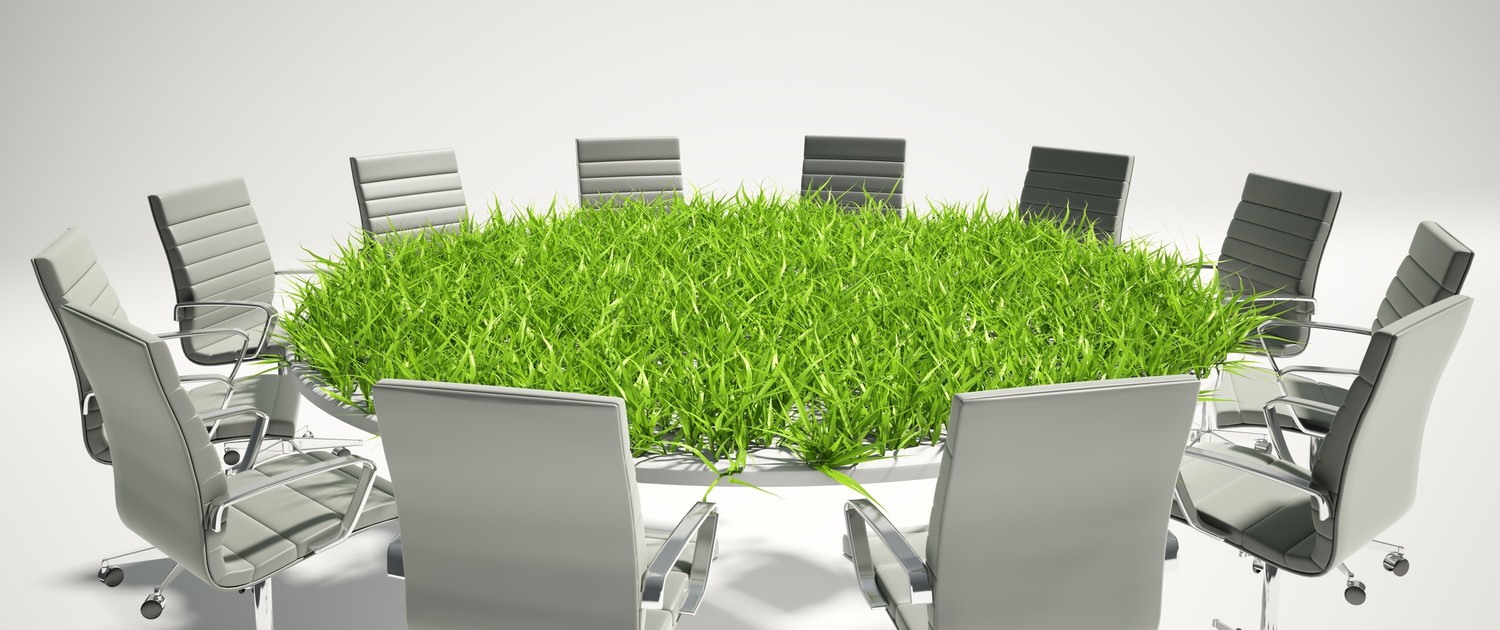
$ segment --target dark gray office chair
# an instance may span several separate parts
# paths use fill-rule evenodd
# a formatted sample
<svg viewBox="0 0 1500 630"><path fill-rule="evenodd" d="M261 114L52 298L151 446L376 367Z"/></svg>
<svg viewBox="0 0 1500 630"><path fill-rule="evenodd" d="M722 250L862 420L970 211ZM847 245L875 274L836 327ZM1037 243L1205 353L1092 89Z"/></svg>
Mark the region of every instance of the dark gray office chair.
<svg viewBox="0 0 1500 630"><path fill-rule="evenodd" d="M453 630L477 628L634 628L660 630L675 627L678 615L695 613L705 590L714 547L717 513L713 503L697 503L669 535L643 530L627 434L624 401L618 398L513 388L386 379L375 386L385 451L400 496L401 538L391 549L391 574L406 578L407 625L414 630ZM496 459L490 445L522 434L539 444L567 445L565 458L553 449L519 448ZM466 436L457 445L451 435Z"/></svg>
<svg viewBox="0 0 1500 630"><path fill-rule="evenodd" d="M1221 287L1231 295L1271 292L1259 301L1273 303L1270 314L1291 322L1308 322L1315 309L1314 291L1321 260L1341 197L1341 192L1317 188L1252 173L1247 176L1241 199L1229 227L1215 266ZM1304 351L1309 335L1306 327L1278 326L1265 330L1264 351L1272 357L1292 357Z"/></svg>
<svg viewBox="0 0 1500 630"><path fill-rule="evenodd" d="M805 137L801 185L802 195L835 201L841 206L852 209L874 203L899 212L903 206L904 169L906 146L906 139L809 135Z"/></svg>
<svg viewBox="0 0 1500 630"><path fill-rule="evenodd" d="M276 270L243 179L231 178L148 196L175 286L177 303L173 313L184 332L207 328L232 328L248 330L254 357L285 357L286 349L278 340L280 332L276 325L277 312L272 304L276 274L307 274L307 270ZM201 365L225 365L238 360L238 340L185 337L181 341L187 359Z"/></svg>
<svg viewBox="0 0 1500 630"><path fill-rule="evenodd" d="M467 206L458 171L455 151L452 148L349 158L362 229L377 236L417 233L426 228L441 230L455 230L467 215Z"/></svg>
<svg viewBox="0 0 1500 630"><path fill-rule="evenodd" d="M1398 267L1369 327L1309 321L1286 325L1358 334L1367 336L1402 317L1439 301L1460 293L1473 260L1474 252L1436 222L1424 221L1417 228L1405 257ZM1358 370L1320 366L1277 366L1272 358L1273 373L1251 372L1225 375L1215 395L1214 409L1217 426L1265 425L1264 404L1273 398L1286 395L1334 406L1342 405L1347 394L1346 387L1317 381L1300 374L1331 374L1356 375ZM1319 438L1327 433L1334 417L1331 413L1313 408L1292 408L1278 413L1283 428L1298 431Z"/></svg>
<svg viewBox="0 0 1500 630"><path fill-rule="evenodd" d="M1263 579L1262 629L1275 628L1279 571L1318 577L1336 568L1348 575L1344 597L1352 604L1365 601L1365 588L1342 563L1407 513L1415 499L1423 433L1433 398L1470 313L1473 301L1465 296L1453 296L1408 314L1372 333L1359 372L1344 403L1336 408L1328 434L1308 469L1255 449L1217 442L1189 447L1181 472L1174 517L1254 557ZM1267 403L1267 410L1278 404L1329 410L1323 404L1283 395ZM1270 422L1270 433L1283 451L1285 442L1279 423ZM1215 619L1215 628L1231 628Z"/></svg>
<svg viewBox="0 0 1500 630"><path fill-rule="evenodd" d="M1032 147L1026 180L1017 207L1023 216L1050 219L1071 227L1091 223L1096 236L1100 241L1118 242L1123 228L1123 218L1133 167L1133 156L1043 147Z"/></svg>
<svg viewBox="0 0 1500 630"><path fill-rule="evenodd" d="M585 207L598 207L609 205L611 201L628 199L649 203L662 199L668 204L682 196L683 184L680 145L677 137L637 137L633 138L601 138L576 140L580 196L580 206Z"/></svg>
<svg viewBox="0 0 1500 630"><path fill-rule="evenodd" d="M246 415L257 419L248 452L231 477L219 468L200 413L182 388L165 342L96 308L71 303L60 308L60 320L98 397L111 449L117 510L124 524L178 564L142 605L141 613L148 618L160 616L165 602L161 590L185 569L217 589L250 591L255 606L257 630L272 630L271 580L276 574L368 527L396 518L396 507L389 483L374 476L374 464L357 456L294 452L257 465L257 448L270 424L268 414L251 406L232 407L211 414L223 418Z"/></svg>
<svg viewBox="0 0 1500 630"><path fill-rule="evenodd" d="M1199 383L1190 374L1061 384L959 394L955 396L930 520L926 526L899 532L872 502L862 499L846 503L846 554L852 558L861 590L871 608L885 608L897 629L906 630L993 628L1157 628L1160 620L1163 556L1176 472L1192 419ZM1048 444L1058 448L1003 448L1007 444ZM869 545L871 528L881 545Z"/></svg>

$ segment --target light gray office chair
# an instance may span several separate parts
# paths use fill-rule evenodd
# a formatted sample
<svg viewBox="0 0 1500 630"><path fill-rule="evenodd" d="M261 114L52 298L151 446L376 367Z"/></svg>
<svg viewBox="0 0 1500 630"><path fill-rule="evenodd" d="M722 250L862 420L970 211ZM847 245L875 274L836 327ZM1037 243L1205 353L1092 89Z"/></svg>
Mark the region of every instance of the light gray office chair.
<svg viewBox="0 0 1500 630"><path fill-rule="evenodd" d="M835 201L844 208L858 208L873 202L899 212L903 206L906 142L903 138L882 138L809 135L805 137L801 184L802 196Z"/></svg>
<svg viewBox="0 0 1500 630"><path fill-rule="evenodd" d="M1091 222L1096 236L1100 241L1118 242L1123 228L1123 218L1133 167L1133 156L1034 146L1031 151L1027 176L1017 207L1023 216L1050 219L1071 227Z"/></svg>
<svg viewBox="0 0 1500 630"><path fill-rule="evenodd" d="M871 608L885 608L896 628L906 630L992 628L1157 628L1160 616L1164 548L1175 479L1195 407L1198 381L1190 374L1048 385L959 394L955 396L929 524L901 532L868 499L846 503L846 554L852 558L859 586ZM1013 448L1018 444L1047 444L1050 448ZM869 529L881 545L870 547Z"/></svg>
<svg viewBox="0 0 1500 630"><path fill-rule="evenodd" d="M1357 376L1343 405L1338 406L1328 433L1309 469L1255 449L1218 442L1189 447L1182 467L1174 517L1254 557L1255 567L1263 576L1261 629L1275 628L1280 570L1316 577L1337 568L1347 575L1345 597L1351 604L1365 601L1365 588L1342 563L1407 513L1415 500L1423 434L1434 395L1472 309L1471 297L1453 296L1409 314L1373 333ZM1286 396L1268 402L1323 409L1322 404ZM1271 422L1270 433L1285 451L1279 423ZM1231 627L1215 619L1214 627L1226 630Z"/></svg>
<svg viewBox="0 0 1500 630"><path fill-rule="evenodd" d="M215 454L203 428L204 418L182 388L165 342L96 308L74 304L62 306L59 317L99 400L111 449L117 510L123 523L178 564L140 607L147 619L160 616L165 602L161 590L185 569L210 585L224 590L249 589L255 606L257 630L272 630L271 580L276 574L368 527L396 518L396 506L389 483L376 477L372 462L350 455L292 453L257 464L257 448L269 425L268 415L252 406L234 407L208 414L222 418L247 414L257 419L251 447L231 477L217 466Z"/></svg>
<svg viewBox="0 0 1500 630"><path fill-rule="evenodd" d="M431 150L349 158L362 229L377 236L415 233L427 228L442 230L456 230L467 214L467 206L458 171L454 149L436 149Z"/></svg>
<svg viewBox="0 0 1500 630"><path fill-rule="evenodd" d="M576 139L576 145L579 177L580 205L584 207L600 207L610 204L612 200L629 199L649 203L662 199L669 204L682 196L683 181L679 138L674 137L637 137L633 138L610 138Z"/></svg>
<svg viewBox="0 0 1500 630"><path fill-rule="evenodd" d="M1473 261L1474 252L1436 222L1424 221L1417 228L1405 257L1399 265L1376 312L1375 319L1368 328L1350 325L1309 321L1286 325L1358 334L1367 336L1402 317L1460 292ZM1286 395L1336 407L1343 404L1348 391L1345 387L1318 381L1300 374L1330 374L1357 375L1359 370L1321 366L1298 366L1280 367L1272 358L1272 374L1254 372L1225 374L1215 395L1214 412L1218 427L1245 425L1265 426L1264 404L1273 398ZM1282 428L1298 431L1319 439L1329 431L1334 414L1315 408L1282 408L1278 413Z"/></svg>
<svg viewBox="0 0 1500 630"><path fill-rule="evenodd" d="M276 270L243 179L233 178L181 188L149 197L149 203L166 255L176 291L175 315L183 332L207 328L236 328L250 331L250 345L256 356L286 356L286 348L278 341L277 312L272 304L276 274L307 274L307 270ZM181 342L187 359L201 365L222 365L234 362L238 356L238 340L184 337Z"/></svg>
<svg viewBox="0 0 1500 630"><path fill-rule="evenodd" d="M1341 198L1342 193L1251 173L1247 177L1240 202L1233 216L1215 266L1221 287L1230 294L1272 293L1257 301L1273 303L1270 314L1291 322L1308 322L1314 312L1316 304L1314 293L1320 263ZM1294 357L1304 350L1309 336L1307 327L1279 326L1265 330L1264 353L1274 357Z"/></svg>
<svg viewBox="0 0 1500 630"><path fill-rule="evenodd" d="M661 630L675 627L678 615L695 613L707 584L718 517L713 503L696 503L669 535L644 531L627 435L624 401L618 398L513 388L385 379L374 387L386 455L400 496L401 537L391 548L390 574L405 577L407 624L412 630L453 630L479 628L635 628ZM563 448L516 448L497 458L489 446L520 434L535 442ZM455 445L448 435L466 436Z"/></svg>

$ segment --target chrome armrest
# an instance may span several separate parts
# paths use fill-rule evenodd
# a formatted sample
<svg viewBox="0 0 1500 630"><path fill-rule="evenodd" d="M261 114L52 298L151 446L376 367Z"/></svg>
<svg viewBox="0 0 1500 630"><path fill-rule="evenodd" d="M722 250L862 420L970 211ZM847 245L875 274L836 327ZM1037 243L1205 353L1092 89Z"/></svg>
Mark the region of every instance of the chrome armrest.
<svg viewBox="0 0 1500 630"><path fill-rule="evenodd" d="M1288 374L1299 373L1331 374L1356 376L1360 374L1358 369L1318 366L1300 366L1291 366L1284 368L1278 368L1276 372L1278 376L1284 376Z"/></svg>
<svg viewBox="0 0 1500 630"><path fill-rule="evenodd" d="M1271 320L1263 324L1258 328L1257 332L1274 327L1299 327L1313 329L1319 329L1358 334L1369 336L1373 334L1369 328L1334 323L1314 322L1300 322L1281 320Z"/></svg>
<svg viewBox="0 0 1500 630"><path fill-rule="evenodd" d="M663 546L649 564L644 575L642 591L642 606L649 609L661 609L664 603L662 597L666 578L692 536L697 533L696 543L689 580L689 591L680 613L690 615L695 614L705 592L715 543L718 517L716 505L710 502L697 502L684 516L671 533Z"/></svg>
<svg viewBox="0 0 1500 630"><path fill-rule="evenodd" d="M246 357L246 353L248 348L249 336L244 330L227 328L208 328L202 329L161 333L154 336L166 340L202 336L236 335L241 337L241 349L228 377L232 381L236 376Z"/></svg>
<svg viewBox="0 0 1500 630"><path fill-rule="evenodd" d="M1295 407L1302 407L1336 415L1339 410L1339 406L1326 403L1288 396L1281 396L1268 401L1263 407L1263 414L1271 440L1279 458L1289 461L1293 460L1280 423L1276 417L1275 406L1280 403ZM1294 410L1290 416L1300 432L1313 437L1325 437L1325 433L1321 431L1310 429L1304 425Z"/></svg>
<svg viewBox="0 0 1500 630"><path fill-rule="evenodd" d="M361 466L363 470L359 478L357 489L343 517L338 537L314 551L322 550L341 542L351 534L353 527L364 508L374 479L375 465L372 461L353 455L345 455L311 464L264 479L254 484L243 487L223 501L209 504L206 514L207 518L206 526L210 531L219 532L223 530L225 516L230 508L243 501L271 490L311 476L328 472L349 466Z"/></svg>
<svg viewBox="0 0 1500 630"><path fill-rule="evenodd" d="M315 270L304 268L295 268L293 269L280 269L274 271L274 275L317 275Z"/></svg>
<svg viewBox="0 0 1500 630"><path fill-rule="evenodd" d="M263 355L270 331L277 319L277 310L269 304L257 302L241 301L216 301L198 301L178 303L174 308L174 321L181 321L185 309L210 306L225 307L254 308L263 310L266 314L266 318L262 328L260 340L255 356Z"/></svg>
<svg viewBox="0 0 1500 630"><path fill-rule="evenodd" d="M216 374L194 374L178 376L180 382L215 381L220 382L225 385L225 392L221 404L220 409L227 408L228 403L231 399L234 392L234 385L232 380L228 377Z"/></svg>
<svg viewBox="0 0 1500 630"><path fill-rule="evenodd" d="M857 580L870 608L886 608L889 604L880 593L875 581L875 574L866 527L872 527L879 539L897 557L908 577L912 604L932 604L932 580L928 569L908 542L882 512L869 499L857 499L846 502L844 509L847 532L849 536L851 554L855 567Z"/></svg>
<svg viewBox="0 0 1500 630"><path fill-rule="evenodd" d="M1268 464L1243 460L1193 446L1185 448L1185 456L1206 461L1238 470L1242 472L1262 478L1296 490L1311 497L1316 504L1320 520L1327 520L1333 516L1332 500L1328 493L1307 477L1296 475L1283 469Z"/></svg>
<svg viewBox="0 0 1500 630"><path fill-rule="evenodd" d="M250 435L245 454L237 466L236 471L241 472L248 470L253 466L269 425L269 418L266 413L250 405L236 405L238 406L225 408L200 414L200 419L213 422L208 430L209 439L213 440L222 418L245 414L251 414L256 416L257 422Z"/></svg>

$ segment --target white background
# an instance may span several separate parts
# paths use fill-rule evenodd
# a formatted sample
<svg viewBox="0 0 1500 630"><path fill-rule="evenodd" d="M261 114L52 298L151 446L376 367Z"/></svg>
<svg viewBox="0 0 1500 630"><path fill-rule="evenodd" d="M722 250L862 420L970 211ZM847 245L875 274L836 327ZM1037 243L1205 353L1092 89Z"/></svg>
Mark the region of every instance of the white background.
<svg viewBox="0 0 1500 630"><path fill-rule="evenodd" d="M688 183L709 190L796 186L804 133L907 137L909 192L912 199L1007 202L1019 191L1032 144L1134 154L1137 162L1124 225L1139 238L1216 251L1248 171L1345 191L1319 282L1319 320L1367 323L1419 220L1437 220L1479 252L1465 292L1478 299L1468 332L1447 373L1427 434L1418 503L1387 536L1412 546L1413 571L1400 581L1377 569L1374 551L1356 556L1354 569L1370 586L1370 602L1356 609L1341 602L1341 578L1287 578L1283 619L1290 628L1458 627L1493 616L1495 495L1492 373L1497 211L1497 5L1479 2L1032 2L423 2L7 2L0 10L0 195L5 329L14 336L4 368L7 454L0 461L8 620L57 627L250 627L249 601L182 579L161 621L142 622L133 609L166 565L144 565L113 591L92 582L93 561L137 544L114 515L108 468L90 462L81 448L67 358L26 262L69 225L87 230L134 321L151 330L168 330L172 286L145 200L150 193L222 177L245 176L278 265L285 268L347 236L357 219L347 162L350 155L455 147L471 208L571 200L575 194L574 137L680 135ZM705 610L684 628L883 628L889 623L863 607L837 550L839 490L788 491L778 500L735 488L722 492L724 551ZM401 586L380 576L378 532L277 580L281 626L402 628ZM1162 627L1202 627L1216 614L1250 626L1257 603L1256 579L1225 546L1184 531L1184 558L1167 569ZM925 519L931 483L891 484L878 495L906 523ZM646 510L662 520L684 508L692 493L647 488ZM1316 359L1353 361L1360 347L1317 334ZM307 408L305 420L322 434L354 434Z"/></svg>

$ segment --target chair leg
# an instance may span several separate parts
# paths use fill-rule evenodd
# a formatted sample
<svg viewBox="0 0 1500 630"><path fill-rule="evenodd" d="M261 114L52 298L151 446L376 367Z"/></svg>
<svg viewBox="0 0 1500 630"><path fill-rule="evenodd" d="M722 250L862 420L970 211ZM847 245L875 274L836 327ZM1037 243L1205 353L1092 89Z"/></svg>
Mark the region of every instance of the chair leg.
<svg viewBox="0 0 1500 630"><path fill-rule="evenodd" d="M1273 565L1257 560L1254 565L1263 578L1262 587L1262 602L1260 630L1275 630L1278 625L1279 585L1280 587L1279 569ZM1212 623L1215 630L1240 630L1227 624L1218 619L1214 619Z"/></svg>
<svg viewBox="0 0 1500 630"><path fill-rule="evenodd" d="M152 592L143 603L140 609L142 615L147 619L155 619L161 615L164 609L164 596L162 591L175 580L182 571L182 566L175 563L168 575Z"/></svg>
<svg viewBox="0 0 1500 630"><path fill-rule="evenodd" d="M255 630L273 630L272 580L267 579L251 587L250 591L255 612Z"/></svg>
<svg viewBox="0 0 1500 630"><path fill-rule="evenodd" d="M123 581L124 569L115 564L126 558L150 553L152 555L132 560L129 562L140 562L165 557L161 552L154 547L148 547L101 560L97 576L99 580L107 586L112 587L118 586Z"/></svg>

